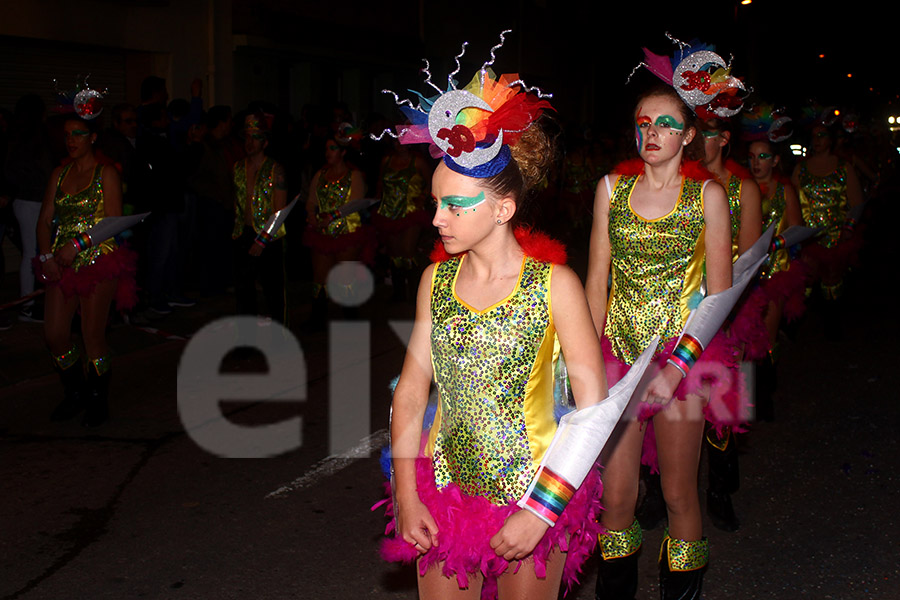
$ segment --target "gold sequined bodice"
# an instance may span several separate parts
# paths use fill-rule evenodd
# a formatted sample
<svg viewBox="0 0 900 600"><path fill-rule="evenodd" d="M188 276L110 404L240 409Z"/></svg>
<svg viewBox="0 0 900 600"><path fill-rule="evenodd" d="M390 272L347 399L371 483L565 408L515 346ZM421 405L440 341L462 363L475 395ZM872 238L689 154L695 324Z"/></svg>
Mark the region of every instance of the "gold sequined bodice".
<svg viewBox="0 0 900 600"><path fill-rule="evenodd" d="M738 247L741 219L741 201L742 180L738 175L731 174L725 186L728 202L731 220L732 244L732 255L733 259L737 258L739 253Z"/></svg>
<svg viewBox="0 0 900 600"><path fill-rule="evenodd" d="M819 177L810 173L805 163L801 163L799 175L800 190L798 190L802 214L806 225L813 228L822 227L825 231L815 239L820 244L829 248L837 245L849 207L847 192L847 168L845 163L840 162L835 170L827 175Z"/></svg>
<svg viewBox="0 0 900 600"><path fill-rule="evenodd" d="M424 189L424 179L415 167L415 161L413 157L410 163L406 168L398 170L387 168L384 173L382 180L382 195L380 205L377 211L379 215L392 219L399 219L417 211L416 199L423 195Z"/></svg>
<svg viewBox="0 0 900 600"><path fill-rule="evenodd" d="M762 199L762 209L763 221L762 230L766 231L773 223L778 223L776 228L775 235L781 234L787 227L787 221L785 211L786 206L785 187L783 182L776 182L775 192L771 197ZM784 248L770 253L768 258L761 268L760 278L768 278L776 272L787 270L790 261L788 249Z"/></svg>
<svg viewBox="0 0 900 600"><path fill-rule="evenodd" d="M99 164L95 166L90 184L76 194L67 194L62 191L62 184L74 163L70 163L63 168L58 178L54 203L54 215L58 220L58 230L52 248L54 252L77 235L88 230L106 216L105 211L102 174L103 166ZM99 256L113 251L118 247L113 238L78 253L73 261L72 266L76 271L82 267L94 263Z"/></svg>
<svg viewBox="0 0 900 600"><path fill-rule="evenodd" d="M345 175L336 180L330 181L326 179L324 171L320 172L316 191L319 213L326 213L337 210L343 205L350 201L351 195L352 170L348 169ZM361 218L358 212L329 221L324 227L319 225L317 230L321 233L336 237L342 234L352 233L361 227Z"/></svg>
<svg viewBox="0 0 900 600"><path fill-rule="evenodd" d="M453 482L469 495L486 497L492 504L502 505L521 497L533 478L537 467L556 430L553 408L553 351L555 332L550 311L550 283L553 265L525 256L516 287L507 298L480 312L471 308L455 294L455 281L464 257L454 257L435 266L432 282L431 309L431 354L436 385L439 393L439 405L426 453L433 457L436 483L439 488Z"/></svg>
<svg viewBox="0 0 900 600"><path fill-rule="evenodd" d="M620 176L611 197L609 211L609 239L611 251L612 286L610 292L604 333L610 341L614 355L627 364L631 364L647 346L654 335L659 335L663 342L680 334L693 302L697 299L703 274L705 254L704 239L704 222L702 199L703 182L683 177L678 200L669 214L654 220L646 220L631 209L631 195L639 176Z"/></svg>
<svg viewBox="0 0 900 600"><path fill-rule="evenodd" d="M274 212L275 177L274 177L276 162L267 156L257 172L250 202L250 213L253 230L258 234L262 232L268 219ZM235 239L241 236L244 226L244 220L247 209L248 192L247 188L246 159L235 164L234 171L234 181L237 207L233 235ZM285 229L283 224L272 238L277 239L285 235Z"/></svg>

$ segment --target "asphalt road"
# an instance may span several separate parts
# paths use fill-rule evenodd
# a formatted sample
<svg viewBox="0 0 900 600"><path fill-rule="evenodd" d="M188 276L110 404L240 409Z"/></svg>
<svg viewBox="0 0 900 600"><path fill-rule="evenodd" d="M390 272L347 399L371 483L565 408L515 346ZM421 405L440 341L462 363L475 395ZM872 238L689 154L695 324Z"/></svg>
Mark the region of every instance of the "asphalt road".
<svg viewBox="0 0 900 600"><path fill-rule="evenodd" d="M332 369L325 332L299 334L307 388L303 401L276 403L237 399L221 404L228 421L245 427L269 425L300 416L301 445L274 458L222 458L198 446L193 435L209 423L184 426L177 405L178 366L191 335L231 310L229 297L212 297L149 323L156 333L119 322L110 326L109 339L114 352L111 421L95 430L85 430L77 422L49 423L48 416L62 393L45 351L39 324L17 324L0 337L0 600L72 599L415 598L414 570L381 563L376 551L385 522L381 512L369 510L383 494L377 449L388 423L389 382L400 370L405 345L387 322L410 320L412 305L388 302L389 290L379 286L354 326L368 330L369 342L354 349L366 359ZM846 300L844 338L838 342L826 340L821 310L814 306L784 342L774 423L757 423L740 439L742 488L733 498L743 525L737 533L724 533L706 522L712 556L703 591L708 600L743 598L900 598L900 546L894 541L900 494L898 478L898 323L895 284L897 249L888 233L898 209L884 201L877 208L869 233L870 243ZM662 529L645 532L639 598L657 598L655 560ZM368 437L355 438L355 456L331 457L334 419L367 424ZM366 369L372 399L341 408L330 406L328 386L364 385ZM222 370L235 374L262 370L258 356L227 357ZM596 567L591 563L570 598L592 599ZM294 317L302 319L309 307L295 302Z"/></svg>

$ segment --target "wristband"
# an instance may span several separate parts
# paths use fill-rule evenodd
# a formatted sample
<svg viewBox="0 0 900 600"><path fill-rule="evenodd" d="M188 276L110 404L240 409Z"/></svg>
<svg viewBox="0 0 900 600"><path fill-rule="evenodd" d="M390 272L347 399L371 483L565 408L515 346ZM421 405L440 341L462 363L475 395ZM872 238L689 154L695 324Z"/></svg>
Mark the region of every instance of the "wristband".
<svg viewBox="0 0 900 600"><path fill-rule="evenodd" d="M848 217L843 226L843 230L844 229L848 231L852 231L857 227L858 221L852 217Z"/></svg>
<svg viewBox="0 0 900 600"><path fill-rule="evenodd" d="M544 465L529 496L525 497L524 508L532 512L550 526L554 525L576 491L573 485Z"/></svg>
<svg viewBox="0 0 900 600"><path fill-rule="evenodd" d="M70 241L75 245L77 252L79 252L88 249L92 246L92 242L90 237L87 233L83 232L73 237Z"/></svg>
<svg viewBox="0 0 900 600"><path fill-rule="evenodd" d="M253 242L262 248L265 249L268 243L275 239L271 235L265 232L260 232Z"/></svg>
<svg viewBox="0 0 900 600"><path fill-rule="evenodd" d="M702 344L695 338L689 334L684 333L676 346L667 362L676 367L685 378L699 358L703 350Z"/></svg>
<svg viewBox="0 0 900 600"><path fill-rule="evenodd" d="M46 262L52 258L54 258L54 254L52 252L48 253L39 255L39 259L41 263L45 263Z"/></svg>
<svg viewBox="0 0 900 600"><path fill-rule="evenodd" d="M782 235L778 235L773 238L770 250L775 251L783 249L786 245L786 241Z"/></svg>

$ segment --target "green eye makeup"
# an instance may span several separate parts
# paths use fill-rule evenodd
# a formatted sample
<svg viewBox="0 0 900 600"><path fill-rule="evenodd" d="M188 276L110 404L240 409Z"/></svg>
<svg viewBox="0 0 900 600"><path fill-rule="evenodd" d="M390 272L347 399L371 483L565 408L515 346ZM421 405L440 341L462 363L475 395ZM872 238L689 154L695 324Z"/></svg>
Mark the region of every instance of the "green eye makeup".
<svg viewBox="0 0 900 600"><path fill-rule="evenodd" d="M86 130L76 129L66 133L66 137L85 137L90 135L90 131Z"/></svg>
<svg viewBox="0 0 900 600"><path fill-rule="evenodd" d="M715 138L715 137L719 136L719 132L717 131L711 131L705 130L701 132L704 138L709 139Z"/></svg>
<svg viewBox="0 0 900 600"><path fill-rule="evenodd" d="M656 119L655 126L663 128L669 128L676 131L681 132L684 128L684 124L680 122L672 116L668 115L661 115Z"/></svg>
<svg viewBox="0 0 900 600"><path fill-rule="evenodd" d="M486 198L484 192L481 192L477 195L472 197L455 195L441 196L439 203L440 208L460 209L472 209L474 213L474 208L485 202ZM464 210L463 215L469 211ZM455 215L460 216L459 211Z"/></svg>

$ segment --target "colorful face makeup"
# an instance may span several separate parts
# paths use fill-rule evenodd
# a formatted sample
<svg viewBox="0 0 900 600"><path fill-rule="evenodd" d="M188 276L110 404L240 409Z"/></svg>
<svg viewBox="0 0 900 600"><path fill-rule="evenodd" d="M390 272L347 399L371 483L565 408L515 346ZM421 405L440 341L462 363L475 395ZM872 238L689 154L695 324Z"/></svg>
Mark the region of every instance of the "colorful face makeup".
<svg viewBox="0 0 900 600"><path fill-rule="evenodd" d="M64 133L66 138L70 138L75 137L73 138L85 137L90 135L90 131L86 130L78 129L73 129L72 131Z"/></svg>
<svg viewBox="0 0 900 600"><path fill-rule="evenodd" d="M665 129L670 129L670 135L679 135L683 133L684 128L684 124L680 122L675 118L669 115L660 115L656 120L655 124L658 128Z"/></svg>
<svg viewBox="0 0 900 600"><path fill-rule="evenodd" d="M717 131L713 130L703 130L701 133L706 140L710 140L719 136L721 134Z"/></svg>
<svg viewBox="0 0 900 600"><path fill-rule="evenodd" d="M441 196L439 203L435 199L441 209L449 209L458 216L469 213L469 210L475 212L476 207L486 202L486 197L483 191L477 195L472 197L455 195Z"/></svg>
<svg viewBox="0 0 900 600"><path fill-rule="evenodd" d="M772 160L774 157L774 155L770 153L762 152L758 154L749 156L751 161L755 160L759 160L763 161Z"/></svg>
<svg viewBox="0 0 900 600"><path fill-rule="evenodd" d="M636 128L636 144L639 152L643 146L643 130L649 127L652 122L650 118L644 115L637 117L635 124Z"/></svg>

